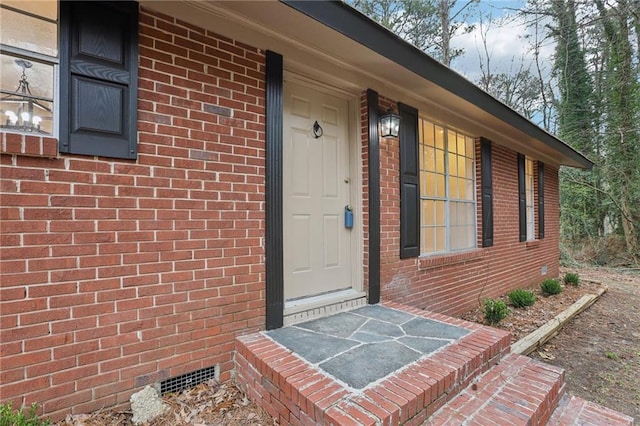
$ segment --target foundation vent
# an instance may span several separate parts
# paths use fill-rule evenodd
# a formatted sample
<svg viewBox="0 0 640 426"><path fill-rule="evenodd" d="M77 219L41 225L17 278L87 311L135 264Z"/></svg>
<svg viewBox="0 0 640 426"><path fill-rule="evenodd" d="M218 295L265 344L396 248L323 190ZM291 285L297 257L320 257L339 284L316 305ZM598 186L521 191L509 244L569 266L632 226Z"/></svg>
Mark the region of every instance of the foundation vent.
<svg viewBox="0 0 640 426"><path fill-rule="evenodd" d="M220 368L218 364L214 366L205 368L189 373L162 381L160 384L160 394L163 396L169 393L176 393L181 391L181 390L193 387L210 379L218 380L219 378Z"/></svg>

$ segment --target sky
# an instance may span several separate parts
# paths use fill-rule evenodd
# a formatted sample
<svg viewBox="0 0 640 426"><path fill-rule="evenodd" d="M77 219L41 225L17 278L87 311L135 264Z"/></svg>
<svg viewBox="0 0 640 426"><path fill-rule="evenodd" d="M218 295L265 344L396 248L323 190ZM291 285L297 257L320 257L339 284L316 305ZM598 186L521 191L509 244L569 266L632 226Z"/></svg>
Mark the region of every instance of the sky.
<svg viewBox="0 0 640 426"><path fill-rule="evenodd" d="M534 58L529 51L526 36L534 36L533 30L528 28L515 18L515 9L520 9L526 7L526 0L480 0L477 12L470 16L467 22L476 24L475 28L471 33L454 36L451 42L453 47L464 49L465 53L464 57L456 58L452 63L452 68L474 82L478 81L481 75L479 67L480 56L484 57L481 33L483 29L480 24L479 11L485 16L482 24L485 31L488 25L487 35L488 49L491 60L491 68L494 73L508 72L510 68L517 67L523 56L525 61L530 61ZM553 44L548 44L541 50L541 61L547 68L551 68L551 58L554 48ZM461 6L465 4L465 0L457 0ZM490 15L493 21L489 22L486 16Z"/></svg>

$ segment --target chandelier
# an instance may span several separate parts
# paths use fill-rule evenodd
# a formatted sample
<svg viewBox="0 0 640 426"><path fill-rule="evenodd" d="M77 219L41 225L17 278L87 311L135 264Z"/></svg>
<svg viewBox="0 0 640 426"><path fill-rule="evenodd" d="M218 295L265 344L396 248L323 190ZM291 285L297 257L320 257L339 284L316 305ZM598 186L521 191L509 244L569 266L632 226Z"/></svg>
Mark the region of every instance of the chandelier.
<svg viewBox="0 0 640 426"><path fill-rule="evenodd" d="M42 103L42 101L49 101L49 99L37 96L32 94L26 74L26 70L31 68L33 65L30 61L23 59L15 59L15 63L23 69L19 80L17 89L13 92L2 90L3 95L0 101L4 104L16 105L13 109L6 110L4 114L6 118L5 124L1 125L0 127L13 130L42 133L47 133L40 129L43 118L37 114L39 110L45 111L51 114L51 108Z"/></svg>

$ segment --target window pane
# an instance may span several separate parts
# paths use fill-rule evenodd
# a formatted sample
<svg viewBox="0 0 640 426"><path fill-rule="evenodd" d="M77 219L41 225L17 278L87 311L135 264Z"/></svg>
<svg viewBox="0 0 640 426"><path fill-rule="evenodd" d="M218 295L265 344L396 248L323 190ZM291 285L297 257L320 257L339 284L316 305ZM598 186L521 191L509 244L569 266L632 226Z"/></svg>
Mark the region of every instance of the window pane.
<svg viewBox="0 0 640 426"><path fill-rule="evenodd" d="M458 228L454 226L453 225L450 229L450 233L449 237L450 239L449 244L451 251L458 250L459 244L459 237Z"/></svg>
<svg viewBox="0 0 640 426"><path fill-rule="evenodd" d="M464 230L464 234L466 239L466 243L464 247L462 248L467 249L475 247L476 239L475 231L475 227L472 225L468 225L470 226L466 226Z"/></svg>
<svg viewBox="0 0 640 426"><path fill-rule="evenodd" d="M437 185L436 188L436 196L440 197L444 197L446 196L445 189L445 176L443 175L437 175L436 178Z"/></svg>
<svg viewBox="0 0 640 426"><path fill-rule="evenodd" d="M470 177L470 175L467 175L466 170L466 161L465 157L461 156L459 156L457 160L458 164L458 169L457 167L458 172L458 176L463 177Z"/></svg>
<svg viewBox="0 0 640 426"><path fill-rule="evenodd" d="M436 225L440 226L444 226L445 224L445 202L443 201L437 201L436 203L435 201L436 215L436 222L435 220Z"/></svg>
<svg viewBox="0 0 640 426"><path fill-rule="evenodd" d="M474 177L474 171L475 173L473 166L473 160L469 158L465 158L465 177L471 179Z"/></svg>
<svg viewBox="0 0 640 426"><path fill-rule="evenodd" d="M456 156L449 153L448 158L448 172L450 175L457 176L457 163Z"/></svg>
<svg viewBox="0 0 640 426"><path fill-rule="evenodd" d="M446 247L445 234L445 228L443 227L438 227L435 232L436 234L436 240L435 247L436 251L445 251Z"/></svg>
<svg viewBox="0 0 640 426"><path fill-rule="evenodd" d="M436 175L433 173L426 173L426 190L424 194L422 195L429 196L436 196L436 188L435 181Z"/></svg>
<svg viewBox="0 0 640 426"><path fill-rule="evenodd" d="M55 23L44 21L35 17L29 16L6 9L2 9L0 16L0 39L1 43L27 50L40 53L51 56L57 56L57 26Z"/></svg>
<svg viewBox="0 0 640 426"><path fill-rule="evenodd" d="M452 131L448 131L447 134L447 144L448 152L456 153L457 151L456 138L456 134Z"/></svg>
<svg viewBox="0 0 640 426"><path fill-rule="evenodd" d="M421 243L422 251L425 252L431 253L435 251L435 237L434 228L428 227L422 229L422 236L421 234L422 239Z"/></svg>
<svg viewBox="0 0 640 426"><path fill-rule="evenodd" d="M463 155L468 155L466 151L466 145L465 138L462 134L457 134L457 150L458 154Z"/></svg>
<svg viewBox="0 0 640 426"><path fill-rule="evenodd" d="M445 156L444 155L444 151L440 150L436 150L435 155L436 155L435 164L435 170L443 174L445 170L444 165L444 160Z"/></svg>
<svg viewBox="0 0 640 426"><path fill-rule="evenodd" d="M461 178L459 179L458 180L458 198L461 199L466 199L467 195L466 191L467 189L466 184L467 180Z"/></svg>
<svg viewBox="0 0 640 426"><path fill-rule="evenodd" d="M439 126L435 126L435 136L436 148L443 150L444 148L444 130L443 128Z"/></svg>
<svg viewBox="0 0 640 426"><path fill-rule="evenodd" d="M2 92L2 98L0 102L0 123L8 128L23 131L37 130L39 125L41 132L52 133L53 85L53 77L54 73L53 66L32 61L28 61L8 55L0 55L0 88Z"/></svg>
<svg viewBox="0 0 640 426"><path fill-rule="evenodd" d="M467 223L471 226L472 234L472 240L475 242L475 209L473 204L467 204Z"/></svg>
<svg viewBox="0 0 640 426"><path fill-rule="evenodd" d="M462 226L463 225L468 225L466 211L467 207L467 203L459 203L458 208L458 224Z"/></svg>
<svg viewBox="0 0 640 426"><path fill-rule="evenodd" d="M473 180L469 179L470 180L465 180L466 191L465 192L465 199L468 200L473 201L474 199L474 189Z"/></svg>
<svg viewBox="0 0 640 426"><path fill-rule="evenodd" d="M457 215L458 208L457 203L450 203L449 210L449 226L454 227L458 224Z"/></svg>
<svg viewBox="0 0 640 426"><path fill-rule="evenodd" d="M422 129L423 127L423 134L421 138L425 145L434 146L434 127L432 123L423 120L422 122L423 124Z"/></svg>
<svg viewBox="0 0 640 426"><path fill-rule="evenodd" d="M475 151L475 142L473 138L467 137L466 140L466 156L470 158L474 157Z"/></svg>
<svg viewBox="0 0 640 426"><path fill-rule="evenodd" d="M434 201L430 200L422 200L422 226L431 226L435 224L435 208Z"/></svg>
<svg viewBox="0 0 640 426"><path fill-rule="evenodd" d="M458 197L458 191L457 178L455 177L449 177L449 198L452 199L457 199Z"/></svg>
<svg viewBox="0 0 640 426"><path fill-rule="evenodd" d="M427 146L423 146L423 161L422 166L424 170L431 171L435 171L435 152L434 148Z"/></svg>

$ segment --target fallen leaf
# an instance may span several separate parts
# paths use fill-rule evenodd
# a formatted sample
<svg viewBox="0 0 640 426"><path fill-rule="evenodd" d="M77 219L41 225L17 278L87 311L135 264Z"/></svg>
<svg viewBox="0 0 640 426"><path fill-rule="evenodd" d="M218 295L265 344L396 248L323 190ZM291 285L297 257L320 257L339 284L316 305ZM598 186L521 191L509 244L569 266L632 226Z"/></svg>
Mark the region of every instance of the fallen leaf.
<svg viewBox="0 0 640 426"><path fill-rule="evenodd" d="M554 360L555 358L555 356L545 351L538 351L538 355L543 359L548 360Z"/></svg>

